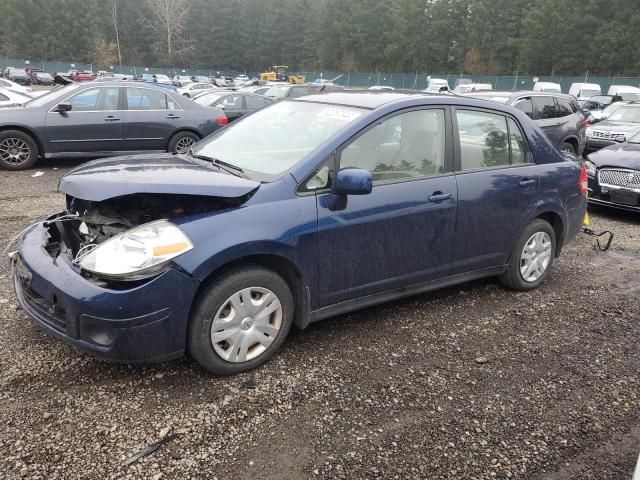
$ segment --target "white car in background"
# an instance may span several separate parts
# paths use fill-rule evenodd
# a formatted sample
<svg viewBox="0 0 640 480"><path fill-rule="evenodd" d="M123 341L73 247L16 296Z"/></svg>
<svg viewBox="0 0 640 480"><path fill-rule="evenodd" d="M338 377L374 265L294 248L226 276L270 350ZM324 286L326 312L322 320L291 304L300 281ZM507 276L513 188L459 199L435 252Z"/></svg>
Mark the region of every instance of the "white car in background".
<svg viewBox="0 0 640 480"><path fill-rule="evenodd" d="M395 88L391 86L379 85L369 86L368 90L375 91L393 91L396 89Z"/></svg>
<svg viewBox="0 0 640 480"><path fill-rule="evenodd" d="M33 98L32 96L26 93L19 92L2 87L0 87L0 107L8 107L22 105Z"/></svg>
<svg viewBox="0 0 640 480"><path fill-rule="evenodd" d="M601 86L597 84L583 83L573 83L570 87L569 94L575 97L579 100L586 100L592 97L602 95L602 91Z"/></svg>
<svg viewBox="0 0 640 480"><path fill-rule="evenodd" d="M562 93L561 86L560 84L551 82L536 82L534 85L533 91L537 92L558 93Z"/></svg>
<svg viewBox="0 0 640 480"><path fill-rule="evenodd" d="M32 91L32 87L26 87L5 78L0 78L0 87L17 92L26 94L31 96Z"/></svg>
<svg viewBox="0 0 640 480"><path fill-rule="evenodd" d="M492 84L474 83L469 84L460 84L452 91L459 94L463 93L469 93L479 91L489 91L493 90Z"/></svg>
<svg viewBox="0 0 640 480"><path fill-rule="evenodd" d="M626 101L640 101L640 88L632 86L624 85L612 85L608 91L608 95L618 95L622 97Z"/></svg>
<svg viewBox="0 0 640 480"><path fill-rule="evenodd" d="M157 74L155 75L156 81L156 83L163 84L171 85L172 83L172 81L170 77L166 75L161 74Z"/></svg>
<svg viewBox="0 0 640 480"><path fill-rule="evenodd" d="M423 92L432 93L448 92L450 89L449 83L446 79L430 78L428 81L428 85L426 89L423 90Z"/></svg>
<svg viewBox="0 0 640 480"><path fill-rule="evenodd" d="M202 92L206 90L210 90L216 88L213 84L209 83L199 82L194 82L182 87L176 89L178 93L184 96L189 98L193 97L197 94Z"/></svg>

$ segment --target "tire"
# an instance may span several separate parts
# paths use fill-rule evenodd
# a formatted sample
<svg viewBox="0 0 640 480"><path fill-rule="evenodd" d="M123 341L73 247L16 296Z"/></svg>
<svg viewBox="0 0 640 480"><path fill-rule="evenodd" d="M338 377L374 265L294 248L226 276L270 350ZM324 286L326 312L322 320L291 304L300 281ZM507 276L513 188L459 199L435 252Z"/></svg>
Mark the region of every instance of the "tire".
<svg viewBox="0 0 640 480"><path fill-rule="evenodd" d="M182 95L187 98L190 98L190 95L187 93L183 93Z"/></svg>
<svg viewBox="0 0 640 480"><path fill-rule="evenodd" d="M13 130L0 131L0 168L14 171L32 168L37 163L39 153L37 143L33 137L21 131Z"/></svg>
<svg viewBox="0 0 640 480"><path fill-rule="evenodd" d="M575 155L577 155L577 153L574 146L570 143L569 142L565 142L561 144L560 149L561 151L571 153Z"/></svg>
<svg viewBox="0 0 640 480"><path fill-rule="evenodd" d="M545 279L551 269L556 254L556 237L554 229L547 221L540 219L535 219L523 231L511 254L506 270L500 277L500 281L509 288L520 291L526 291L538 287ZM532 260L525 259L525 246L529 250L528 255L534 255ZM526 275L529 264L537 264L532 267L530 275ZM541 269L541 274L536 277Z"/></svg>
<svg viewBox="0 0 640 480"><path fill-rule="evenodd" d="M282 278L271 270L256 266L239 268L231 271L212 282L201 293L195 303L189 323L187 343L190 355L204 368L215 375L231 375L253 369L267 362L280 347L287 336L293 322L294 302L290 288ZM251 299L251 304L246 311L243 306L247 304L247 294ZM264 306L253 304L254 300L267 302ZM219 341L215 343L212 337L215 332ZM231 306L232 300L239 306ZM274 299L279 302L279 310Z"/></svg>
<svg viewBox="0 0 640 480"><path fill-rule="evenodd" d="M192 132L186 131L178 132L170 139L167 150L171 153L186 153L191 146L200 140L199 136Z"/></svg>

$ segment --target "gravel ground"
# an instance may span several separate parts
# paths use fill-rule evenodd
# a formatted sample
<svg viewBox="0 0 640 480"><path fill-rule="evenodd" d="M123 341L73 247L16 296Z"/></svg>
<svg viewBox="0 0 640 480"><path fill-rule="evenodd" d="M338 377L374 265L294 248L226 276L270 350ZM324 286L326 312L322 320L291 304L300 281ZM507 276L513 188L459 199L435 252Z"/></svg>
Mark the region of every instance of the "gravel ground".
<svg viewBox="0 0 640 480"><path fill-rule="evenodd" d="M229 378L213 378L188 359L140 368L107 363L82 353L41 332L15 306L6 257L0 263L0 478L81 479L105 478L184 479L270 478L279 479L318 478L438 479L442 478L629 479L640 447L640 341L640 216L600 211L592 212L593 228L613 230L617 237L607 254L594 249L592 240L582 235L567 247L547 282L535 292L515 294L489 279L326 320L302 332L294 331L273 361L257 371ZM59 177L76 163L57 161L39 165L44 175L32 178L34 172L0 173L0 243L2 247L29 223L63 207L63 196L55 192ZM130 465L122 465L128 457L163 438L168 441L155 452Z"/></svg>

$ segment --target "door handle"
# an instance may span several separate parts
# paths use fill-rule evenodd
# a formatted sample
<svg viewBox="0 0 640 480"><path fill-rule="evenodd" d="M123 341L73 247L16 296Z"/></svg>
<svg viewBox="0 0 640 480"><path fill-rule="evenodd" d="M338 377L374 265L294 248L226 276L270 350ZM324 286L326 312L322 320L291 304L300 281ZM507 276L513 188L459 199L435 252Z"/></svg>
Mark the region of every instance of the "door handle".
<svg viewBox="0 0 640 480"><path fill-rule="evenodd" d="M536 180L535 179L531 179L525 178L519 182L519 185L524 188L532 185L535 184Z"/></svg>
<svg viewBox="0 0 640 480"><path fill-rule="evenodd" d="M181 117L173 114L170 114L165 117L165 118L170 119L178 119Z"/></svg>
<svg viewBox="0 0 640 480"><path fill-rule="evenodd" d="M118 121L121 119L113 116L108 116L103 120L110 122L114 121Z"/></svg>
<svg viewBox="0 0 640 480"><path fill-rule="evenodd" d="M448 200L452 198L452 194L450 193L435 192L428 198L429 202L436 203L440 203L444 201Z"/></svg>

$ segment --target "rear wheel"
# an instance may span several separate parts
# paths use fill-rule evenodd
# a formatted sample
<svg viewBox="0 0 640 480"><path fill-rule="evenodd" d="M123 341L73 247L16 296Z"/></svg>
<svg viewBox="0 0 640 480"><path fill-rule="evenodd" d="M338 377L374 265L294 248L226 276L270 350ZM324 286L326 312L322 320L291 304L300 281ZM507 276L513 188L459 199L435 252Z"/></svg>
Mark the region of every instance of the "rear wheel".
<svg viewBox="0 0 640 480"><path fill-rule="evenodd" d="M168 151L171 153L188 153L189 149L197 142L201 139L194 133L186 131L182 131L175 134L171 139L168 146Z"/></svg>
<svg viewBox="0 0 640 480"><path fill-rule="evenodd" d="M244 267L229 272L212 283L202 292L195 305L189 325L188 340L189 352L196 361L210 372L219 375L229 375L253 369L267 362L283 343L291 327L294 307L293 297L287 283L278 275L272 271L259 267Z"/></svg>
<svg viewBox="0 0 640 480"><path fill-rule="evenodd" d="M556 238L554 229L546 220L536 219L526 227L513 250L506 270L500 278L501 282L510 288L521 291L530 290L540 285L549 273L555 257L556 247Z"/></svg>
<svg viewBox="0 0 640 480"><path fill-rule="evenodd" d="M7 170L22 170L30 168L34 166L38 160L38 147L36 141L29 135L23 132L14 130L8 130L0 132L0 168Z"/></svg>
<svg viewBox="0 0 640 480"><path fill-rule="evenodd" d="M561 145L560 150L563 152L571 153L577 155L577 153L574 147L571 143L567 142L565 142Z"/></svg>

